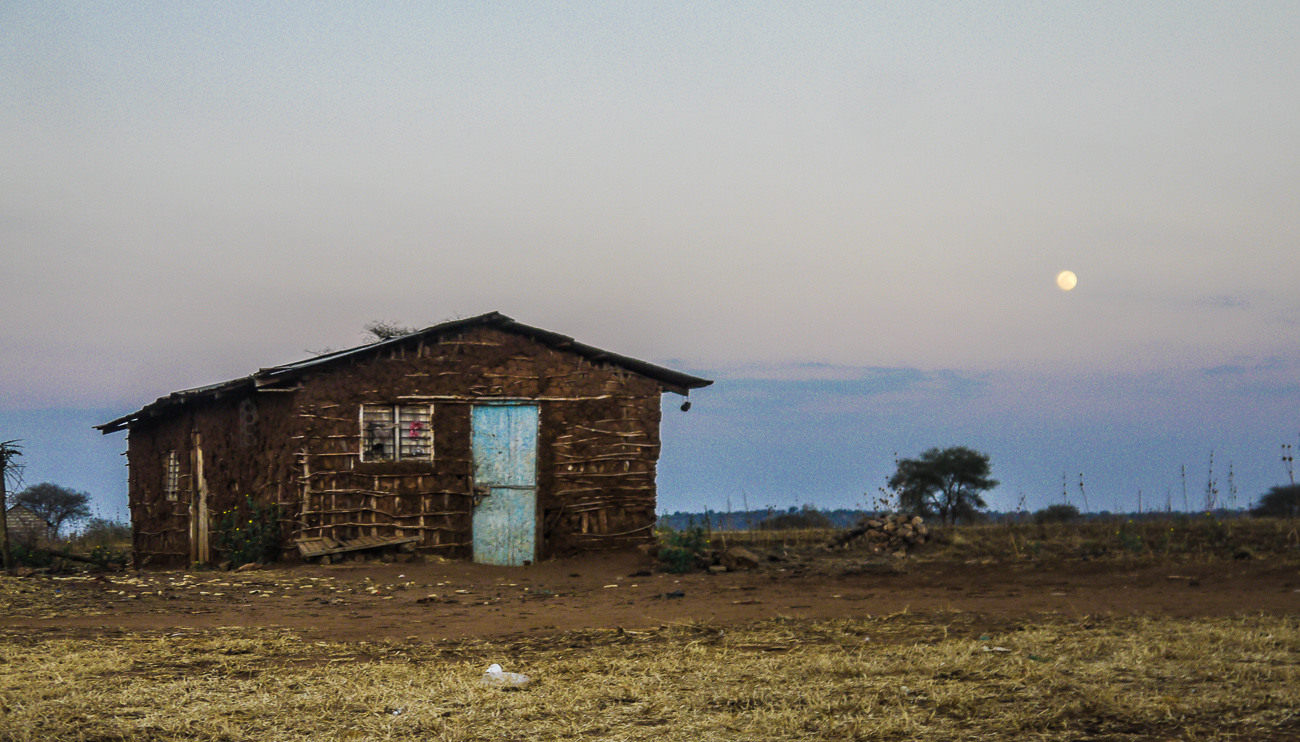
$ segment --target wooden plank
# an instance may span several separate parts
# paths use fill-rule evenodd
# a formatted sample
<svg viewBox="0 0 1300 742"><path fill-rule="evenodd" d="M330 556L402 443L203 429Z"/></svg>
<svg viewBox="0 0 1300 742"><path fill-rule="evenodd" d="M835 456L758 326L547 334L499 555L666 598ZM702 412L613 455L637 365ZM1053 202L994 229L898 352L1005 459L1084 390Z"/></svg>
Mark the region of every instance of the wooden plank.
<svg viewBox="0 0 1300 742"><path fill-rule="evenodd" d="M364 550L389 546L397 546L420 541L419 537L408 537L384 538L365 537L357 539L340 541L328 538L314 539L298 539L297 544L301 555L308 559L339 553Z"/></svg>

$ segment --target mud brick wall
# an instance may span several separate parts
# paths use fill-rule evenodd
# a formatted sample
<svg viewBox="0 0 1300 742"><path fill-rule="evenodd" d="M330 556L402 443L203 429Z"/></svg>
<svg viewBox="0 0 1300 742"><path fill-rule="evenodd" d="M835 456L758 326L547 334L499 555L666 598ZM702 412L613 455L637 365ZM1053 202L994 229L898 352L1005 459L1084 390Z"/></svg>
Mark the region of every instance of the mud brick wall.
<svg viewBox="0 0 1300 742"><path fill-rule="evenodd" d="M193 426L203 451L203 474L207 489L213 561L221 561L217 528L226 512L245 509L248 498L264 506L277 504L281 506L280 537L289 549L294 532L294 514L298 507L298 498L292 489L293 465L291 438L294 419L291 392L250 392L217 400L196 410L193 416Z"/></svg>
<svg viewBox="0 0 1300 742"><path fill-rule="evenodd" d="M129 492L137 564L168 565L187 564L194 553L191 542L191 508L197 508L199 494L197 447L202 449L202 472L207 491L213 557L219 559L215 527L224 511L240 507L249 495L263 504L280 503L290 514L297 505L296 498L284 496L292 475L292 456L287 450L291 408L289 394L251 392L202 403L150 424L133 426L128 436ZM165 486L168 453L176 450L179 468L178 489L175 499L168 499ZM293 520L288 516L281 524L284 539L292 538Z"/></svg>
<svg viewBox="0 0 1300 742"><path fill-rule="evenodd" d="M135 426L129 431L127 456L129 470L128 491L133 530L133 545L135 564L172 565L188 564L190 553L189 524L189 508L194 489L194 476L190 446L192 415L182 414L145 426ZM167 453L176 450L179 466L178 491L174 500L168 499L165 489Z"/></svg>
<svg viewBox="0 0 1300 742"><path fill-rule="evenodd" d="M486 400L512 400L539 406L538 484L539 557L623 545L650 538L655 516L655 475L659 455L660 385L653 380L498 329L477 327L438 338L425 338L336 362L288 382L286 387L253 389L193 404L156 421L132 426L129 439L130 489L137 559L156 564L185 563L191 556L190 512L198 497L195 446L201 447L214 559L219 559L216 527L224 511L239 507L247 497L282 506L283 557L296 557L293 540L302 537L416 536L419 550L456 557L472 556L473 472L470 424L472 404ZM362 461L361 409L366 405L431 405L432 461ZM181 489L176 500L167 500L164 488L166 454L178 450Z"/></svg>
<svg viewBox="0 0 1300 742"><path fill-rule="evenodd" d="M654 479L659 450L659 385L652 380L551 348L523 336L489 328L474 328L459 334L410 344L305 378L295 398L299 419L297 463L301 495L300 528L304 537L418 536L420 550L459 557L472 555L473 465L470 438L470 409L476 401L507 399L538 404L540 411L537 466L541 557L586 548L601 548L648 538L654 522ZM361 462L361 406L365 404L432 404L433 461Z"/></svg>
<svg viewBox="0 0 1300 742"><path fill-rule="evenodd" d="M660 397L657 387L605 399L567 403L553 403L543 408L541 446L548 455L543 458L539 508L543 514L546 545L558 554L577 549L606 548L649 539L655 520L655 479L659 450ZM620 389L644 380L633 377L605 381L606 389Z"/></svg>

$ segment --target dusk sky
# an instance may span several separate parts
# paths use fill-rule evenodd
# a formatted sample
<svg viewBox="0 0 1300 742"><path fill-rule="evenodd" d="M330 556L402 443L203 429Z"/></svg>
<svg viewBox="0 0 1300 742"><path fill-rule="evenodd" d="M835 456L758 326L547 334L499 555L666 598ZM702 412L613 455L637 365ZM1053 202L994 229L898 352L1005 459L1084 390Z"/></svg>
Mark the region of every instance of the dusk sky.
<svg viewBox="0 0 1300 742"><path fill-rule="evenodd" d="M101 436L89 427L135 410L159 396L363 342L362 324L379 318L419 326L495 310L583 342L715 379L682 414L677 395L665 395L659 510L866 505L901 457L935 446L966 445L992 455L995 509L1039 508L1068 496L1081 507L1080 472L1092 511L1173 505L1181 510L1184 466L1190 507L1201 507L1209 478L1228 499L1230 463L1239 506L1287 479L1279 451L1300 435L1300 3L1293 2L887 3L0 3L0 440L24 439L27 483L51 481L91 492L103 514L126 516L125 435ZM1054 282L1063 269L1079 277L1071 292Z"/></svg>

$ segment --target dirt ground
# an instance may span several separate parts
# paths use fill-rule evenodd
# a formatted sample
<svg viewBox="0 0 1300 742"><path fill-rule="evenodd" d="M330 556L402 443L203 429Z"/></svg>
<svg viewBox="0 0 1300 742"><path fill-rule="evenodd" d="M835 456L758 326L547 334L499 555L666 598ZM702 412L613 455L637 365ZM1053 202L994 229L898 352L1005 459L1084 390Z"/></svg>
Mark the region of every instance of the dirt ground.
<svg viewBox="0 0 1300 742"><path fill-rule="evenodd" d="M655 564L639 552L617 552L509 568L460 563L297 565L245 572L145 570L92 575L36 576L3 580L0 589L0 628L82 635L113 631L160 631L240 626L292 629L339 641L532 637L569 631L617 627L633 630L688 623L736 625L780 616L824 620L900 613L964 613L967 630L1011 624L1036 617L1135 614L1183 618L1300 613L1300 570L1293 562L1269 559L1161 563L1133 561L975 563L914 560L882 561L820 553L790 556L748 572L672 574L655 571Z"/></svg>

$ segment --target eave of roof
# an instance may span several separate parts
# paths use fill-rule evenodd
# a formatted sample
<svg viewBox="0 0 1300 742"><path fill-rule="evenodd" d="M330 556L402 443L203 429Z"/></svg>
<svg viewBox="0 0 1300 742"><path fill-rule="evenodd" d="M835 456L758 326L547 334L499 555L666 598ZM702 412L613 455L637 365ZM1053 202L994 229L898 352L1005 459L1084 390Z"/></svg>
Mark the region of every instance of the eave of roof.
<svg viewBox="0 0 1300 742"><path fill-rule="evenodd" d="M252 375L202 387L175 392L158 399L135 412L94 427L105 434L121 431L146 418L156 416L168 409L204 399L216 399L231 393L279 386L290 382L305 373L348 359L374 353L422 338L439 336L476 326L487 326L526 336L550 347L574 353L589 360L618 366L658 382L668 391L686 395L693 389L712 385L712 381L577 342L571 337L520 323L497 311L477 316L440 323L406 335L327 354L290 364L261 369Z"/></svg>

